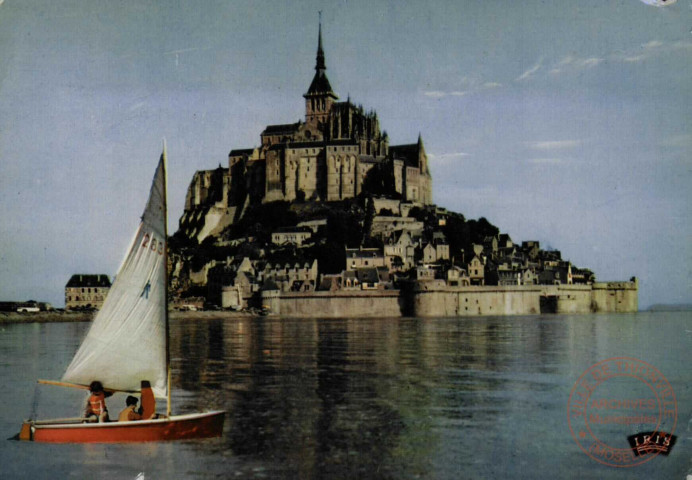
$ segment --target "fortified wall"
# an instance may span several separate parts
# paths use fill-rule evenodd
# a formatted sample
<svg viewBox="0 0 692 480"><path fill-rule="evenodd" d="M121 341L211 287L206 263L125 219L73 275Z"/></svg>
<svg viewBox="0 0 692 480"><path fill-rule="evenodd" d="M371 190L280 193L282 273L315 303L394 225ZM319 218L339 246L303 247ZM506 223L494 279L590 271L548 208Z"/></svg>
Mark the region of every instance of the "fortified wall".
<svg viewBox="0 0 692 480"><path fill-rule="evenodd" d="M352 317L363 318L388 317L399 317L403 316L402 298L399 290L354 290L337 292L323 291L317 291L301 293L293 292L266 291L262 293L263 304L269 308L272 315L278 315L287 317L326 318Z"/></svg>
<svg viewBox="0 0 692 480"><path fill-rule="evenodd" d="M401 316L440 317L504 315L619 313L632 313L638 311L638 285L636 280L629 282L602 282L591 285L480 286L452 287L422 282L410 290L343 291L339 292L290 292L266 291L262 293L263 304L270 308L271 314L289 317L329 318L342 317L397 317Z"/></svg>

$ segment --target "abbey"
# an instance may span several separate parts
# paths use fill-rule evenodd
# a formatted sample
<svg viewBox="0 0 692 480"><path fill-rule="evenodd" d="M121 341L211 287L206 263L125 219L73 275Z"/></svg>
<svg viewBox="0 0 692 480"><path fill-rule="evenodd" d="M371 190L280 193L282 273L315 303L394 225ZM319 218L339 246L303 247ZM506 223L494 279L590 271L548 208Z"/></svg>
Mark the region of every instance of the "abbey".
<svg viewBox="0 0 692 480"><path fill-rule="evenodd" d="M385 183L392 194L406 201L424 204L432 204L432 182L422 138L413 144L389 146L387 132L381 131L377 115L351 103L350 98L342 103L334 92L327 77L320 24L314 77L305 95L305 118L295 123L267 126L261 134L261 144L255 148L230 150L227 168L197 172L189 187L181 227L195 230L195 218L208 217L210 207L217 210L217 215L239 216L248 203L278 201L336 201L354 197L367 190L375 175ZM368 175L374 171L369 181Z"/></svg>

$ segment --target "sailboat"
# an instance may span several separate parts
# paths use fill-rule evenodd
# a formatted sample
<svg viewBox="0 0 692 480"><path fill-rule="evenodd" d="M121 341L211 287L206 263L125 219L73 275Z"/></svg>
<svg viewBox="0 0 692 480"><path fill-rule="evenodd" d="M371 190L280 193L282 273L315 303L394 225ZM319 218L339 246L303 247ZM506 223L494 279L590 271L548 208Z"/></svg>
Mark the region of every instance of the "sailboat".
<svg viewBox="0 0 692 480"><path fill-rule="evenodd" d="M114 443L177 440L221 436L225 411L214 411L171 416L171 386L168 307L166 171L166 149L165 145L155 173L147 203L139 225L101 310L97 313L86 336L60 381L38 380L42 383L87 389L92 381L100 381L107 392L142 392L144 405L145 386L149 386L156 397L167 399L166 414L145 420L120 422L85 423L83 418L25 421L18 436L20 440L56 443Z"/></svg>

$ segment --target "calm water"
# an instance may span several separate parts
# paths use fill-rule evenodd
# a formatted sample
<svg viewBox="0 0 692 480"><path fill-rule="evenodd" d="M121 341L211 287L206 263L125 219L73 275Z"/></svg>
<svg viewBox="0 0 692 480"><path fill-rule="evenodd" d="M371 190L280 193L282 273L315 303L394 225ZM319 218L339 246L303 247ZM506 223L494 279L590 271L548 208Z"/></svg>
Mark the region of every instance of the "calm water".
<svg viewBox="0 0 692 480"><path fill-rule="evenodd" d="M222 439L139 445L45 445L1 440L0 453L0 478L101 478L116 479L209 478L442 479L473 478L648 478L684 479L692 470L689 423L692 406L690 351L692 336L692 312L599 316L495 317L464 319L303 320L247 319L175 321L172 326L174 414L221 407L229 412ZM669 458L660 456L643 465L626 469L603 466L580 451L567 426L567 401L574 382L594 363L615 356L633 356L658 367L674 388L678 403L677 442ZM21 420L34 412L41 417L79 415L84 393L52 386L34 387L35 378L59 379L86 332L88 324L48 324L0 325L0 404L0 433L5 439L17 433ZM110 411L117 412L125 402L121 396L109 398Z"/></svg>

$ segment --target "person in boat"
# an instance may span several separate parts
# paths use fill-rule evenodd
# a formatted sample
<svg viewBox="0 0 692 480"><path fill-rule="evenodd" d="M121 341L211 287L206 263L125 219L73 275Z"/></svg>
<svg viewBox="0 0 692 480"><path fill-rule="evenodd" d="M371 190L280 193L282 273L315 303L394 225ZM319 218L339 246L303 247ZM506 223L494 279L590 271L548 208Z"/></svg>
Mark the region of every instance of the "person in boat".
<svg viewBox="0 0 692 480"><path fill-rule="evenodd" d="M136 397L132 396L128 396L126 399L126 408L121 411L118 418L119 422L133 421L142 419L142 416L136 409L138 401Z"/></svg>
<svg viewBox="0 0 692 480"><path fill-rule="evenodd" d="M105 392L103 386L100 381L92 381L89 387L90 395L87 402L84 415L87 421L94 422L105 422L109 421L107 407L105 402L105 398L110 397L114 392Z"/></svg>
<svg viewBox="0 0 692 480"><path fill-rule="evenodd" d="M156 402L154 394L152 390L150 382L146 380L141 380L141 404L139 411L141 418L146 420L160 418L160 416L156 412Z"/></svg>

